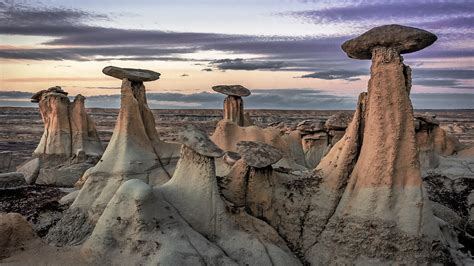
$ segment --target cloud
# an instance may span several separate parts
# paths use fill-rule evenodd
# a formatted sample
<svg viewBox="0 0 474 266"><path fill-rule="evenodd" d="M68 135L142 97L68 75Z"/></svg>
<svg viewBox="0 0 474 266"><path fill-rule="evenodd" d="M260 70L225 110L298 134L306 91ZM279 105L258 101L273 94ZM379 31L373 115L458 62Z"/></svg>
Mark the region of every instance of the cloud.
<svg viewBox="0 0 474 266"><path fill-rule="evenodd" d="M238 58L239 59L223 59L211 61L209 64L222 70L277 70L283 68L285 64L280 61L266 61L246 60Z"/></svg>
<svg viewBox="0 0 474 266"><path fill-rule="evenodd" d="M208 72L212 72L214 70L211 68L205 68L200 71Z"/></svg>
<svg viewBox="0 0 474 266"><path fill-rule="evenodd" d="M179 76L181 77L187 77L191 75L184 73L181 75Z"/></svg>
<svg viewBox="0 0 474 266"><path fill-rule="evenodd" d="M416 21L420 19L428 20L432 18L445 19L445 15L460 16L472 16L474 9L472 4L468 1L459 2L437 1L396 1L390 2L384 1L378 2L355 2L347 4L343 6L334 6L321 9L292 12L290 14L297 17L300 17L315 23L345 23L349 22L368 23L378 21L393 21L399 20L405 24L410 21Z"/></svg>
<svg viewBox="0 0 474 266"><path fill-rule="evenodd" d="M412 70L413 82L414 85L418 85L432 87L438 87L460 89L474 89L474 87L465 85L463 81L474 81L474 70L468 69L444 69L422 68L418 69L416 68Z"/></svg>
<svg viewBox="0 0 474 266"><path fill-rule="evenodd" d="M344 79L342 80L353 81L359 80L361 79L356 77L359 76L366 75L370 74L366 71L360 71L344 70L340 69L342 70L332 70L316 72L304 75L303 75L299 78L314 78L327 80Z"/></svg>

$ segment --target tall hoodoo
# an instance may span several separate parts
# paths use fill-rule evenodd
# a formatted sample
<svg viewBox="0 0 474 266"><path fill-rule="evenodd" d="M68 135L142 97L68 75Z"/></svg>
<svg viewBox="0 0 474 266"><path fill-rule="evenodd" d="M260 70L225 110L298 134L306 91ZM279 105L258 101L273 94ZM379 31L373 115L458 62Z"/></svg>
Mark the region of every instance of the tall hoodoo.
<svg viewBox="0 0 474 266"><path fill-rule="evenodd" d="M28 183L35 183L66 186L71 186L78 180L85 170L91 167L97 162L103 151L103 148L99 138L93 121L86 112L85 107L85 97L79 94L71 104L66 92L57 86L48 89L39 91L31 97L31 101L39 104L39 108L44 125L44 131L41 140L33 154L33 159L25 163L19 167L18 171L23 172Z"/></svg>
<svg viewBox="0 0 474 266"><path fill-rule="evenodd" d="M217 92L228 95L224 101L224 119L234 122L240 126L244 126L245 117L244 113L243 102L242 97L247 97L252 93L248 89L240 85L219 85L217 86L213 86L212 89Z"/></svg>
<svg viewBox="0 0 474 266"><path fill-rule="evenodd" d="M363 118L362 143L355 165L347 181L347 185L335 212L330 219L317 244L307 252L307 257L313 259L315 263L334 261L387 262L392 261L411 264L429 261L438 262L444 258L442 253L432 248L439 243L440 232L432 213L426 194L423 189L415 138L414 119L413 111L409 95L411 87L411 69L403 63L402 53L408 53L420 50L430 45L436 40L436 36L426 31L414 28L396 25L389 25L375 28L354 39L343 44L342 48L351 58L362 59L372 59L371 73ZM366 239L371 242L365 243L360 239ZM416 245L417 251L413 250Z"/></svg>
<svg viewBox="0 0 474 266"><path fill-rule="evenodd" d="M110 66L103 69L103 73L122 80L121 93L121 106L112 137L100 161L86 172L76 185L82 187L81 191L67 213L54 229L50 231L49 240L57 244L80 243L87 235L74 235L74 232L66 231L67 226L63 226L75 220L79 212L85 215L88 219L84 219L83 227L90 228L90 223L95 224L105 207L121 184L130 179L139 179L151 185L160 184L168 181L173 172L178 156L179 145L175 143L166 143L161 141L156 130L154 117L147 104L144 81L152 81L158 79L161 74L147 70L121 68Z"/></svg>

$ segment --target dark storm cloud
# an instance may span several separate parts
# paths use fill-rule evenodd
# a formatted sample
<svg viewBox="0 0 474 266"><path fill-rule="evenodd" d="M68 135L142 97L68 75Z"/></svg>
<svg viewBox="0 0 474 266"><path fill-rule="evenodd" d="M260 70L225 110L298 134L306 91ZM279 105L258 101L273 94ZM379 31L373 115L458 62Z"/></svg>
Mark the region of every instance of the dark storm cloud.
<svg viewBox="0 0 474 266"><path fill-rule="evenodd" d="M239 59L222 59L211 61L210 65L222 70L275 70L283 68L285 64L280 61L262 61L248 60L237 58Z"/></svg>
<svg viewBox="0 0 474 266"><path fill-rule="evenodd" d="M332 70L316 72L300 76L302 77L300 78L314 78L327 80L342 79L350 81L361 80L356 76L369 75L368 71L362 71L344 70L340 69L342 70Z"/></svg>
<svg viewBox="0 0 474 266"><path fill-rule="evenodd" d="M406 23L407 20L415 21L421 18L437 17L443 19L447 14L457 16L472 16L474 9L471 1L454 2L442 1L408 1L378 2L372 3L367 1L362 3L358 2L349 3L345 6L328 7L323 9L292 12L291 14L295 16L304 18L317 23L344 22L356 22L361 23L369 21L384 20L399 20Z"/></svg>
<svg viewBox="0 0 474 266"><path fill-rule="evenodd" d="M105 58L93 58L97 56L115 56L113 58L109 58L109 60L121 60L131 60L131 58L124 58L119 56L127 56L133 55L134 58L154 57L156 59L158 55L163 55L165 56L191 53L197 50L190 48L162 48L140 47L140 48L124 46L126 47L85 47L63 48L49 48L27 49L0 49L0 58L9 59L43 60L70 60L79 61L102 60ZM165 57L164 60L175 60L180 61L176 58Z"/></svg>

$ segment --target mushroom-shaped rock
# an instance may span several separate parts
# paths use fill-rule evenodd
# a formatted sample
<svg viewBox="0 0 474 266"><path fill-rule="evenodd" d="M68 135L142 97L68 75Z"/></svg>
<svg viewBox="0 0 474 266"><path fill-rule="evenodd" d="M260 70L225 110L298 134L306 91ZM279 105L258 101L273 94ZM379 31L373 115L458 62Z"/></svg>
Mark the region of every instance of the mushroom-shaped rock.
<svg viewBox="0 0 474 266"><path fill-rule="evenodd" d="M250 95L251 94L250 90L249 90L243 86L239 85L218 85L212 87L213 90L220 93L231 96L245 97Z"/></svg>
<svg viewBox="0 0 474 266"><path fill-rule="evenodd" d="M343 43L342 48L350 58L359 59L372 59L372 50L376 47L382 47L393 48L401 54L416 52L423 49L432 44L437 40L437 36L427 31L421 29L399 25L383 25L385 26L376 27L368 31L356 38L347 41Z"/></svg>
<svg viewBox="0 0 474 266"><path fill-rule="evenodd" d="M213 143L205 133L190 126L187 126L179 135L179 141L184 145L198 153L204 156L217 158L218 157L223 157L224 153L217 145Z"/></svg>
<svg viewBox="0 0 474 266"><path fill-rule="evenodd" d="M265 143L260 142L246 141L242 141L237 144L237 149L239 153L249 166L257 168L263 168L273 164L279 161L282 157L282 152L276 148L272 146Z"/></svg>
<svg viewBox="0 0 474 266"><path fill-rule="evenodd" d="M241 97L245 97L251 95L250 91L246 88L240 85L219 85L211 88L215 91L229 96L224 100L224 119L231 121L241 126L245 126L245 117L243 105L243 101Z"/></svg>
<svg viewBox="0 0 474 266"><path fill-rule="evenodd" d="M352 121L352 114L351 114L344 112L339 112L331 116L326 120L325 125L328 130L345 130L350 122Z"/></svg>
<svg viewBox="0 0 474 266"><path fill-rule="evenodd" d="M127 79L134 82L142 82L153 81L159 79L160 75L161 74L150 70L141 69L123 68L112 66L107 66L101 71L106 75L111 76L121 80L126 78Z"/></svg>

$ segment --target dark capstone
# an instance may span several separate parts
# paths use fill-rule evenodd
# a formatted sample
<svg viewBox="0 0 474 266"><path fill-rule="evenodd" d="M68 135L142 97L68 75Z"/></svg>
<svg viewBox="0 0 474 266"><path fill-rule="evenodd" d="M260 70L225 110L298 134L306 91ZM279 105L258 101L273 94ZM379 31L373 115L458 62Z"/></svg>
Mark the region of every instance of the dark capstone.
<svg viewBox="0 0 474 266"><path fill-rule="evenodd" d="M364 33L358 37L347 41L342 44L342 49L350 58L359 59L371 59L372 55L372 49L376 47L383 47L394 48L399 51L400 54L411 53L421 50L432 44L437 40L437 36L427 31L421 29L399 25L383 25L385 26L376 27Z"/></svg>
<svg viewBox="0 0 474 266"><path fill-rule="evenodd" d="M228 95L233 96L245 97L250 95L252 93L248 89L240 85L219 85L217 86L213 86L212 89L217 92Z"/></svg>
<svg viewBox="0 0 474 266"><path fill-rule="evenodd" d="M121 80L125 78L131 81L137 82L141 82L152 81L159 79L160 75L161 74L150 70L139 69L123 68L112 66L107 66L101 71L106 75L111 76Z"/></svg>

